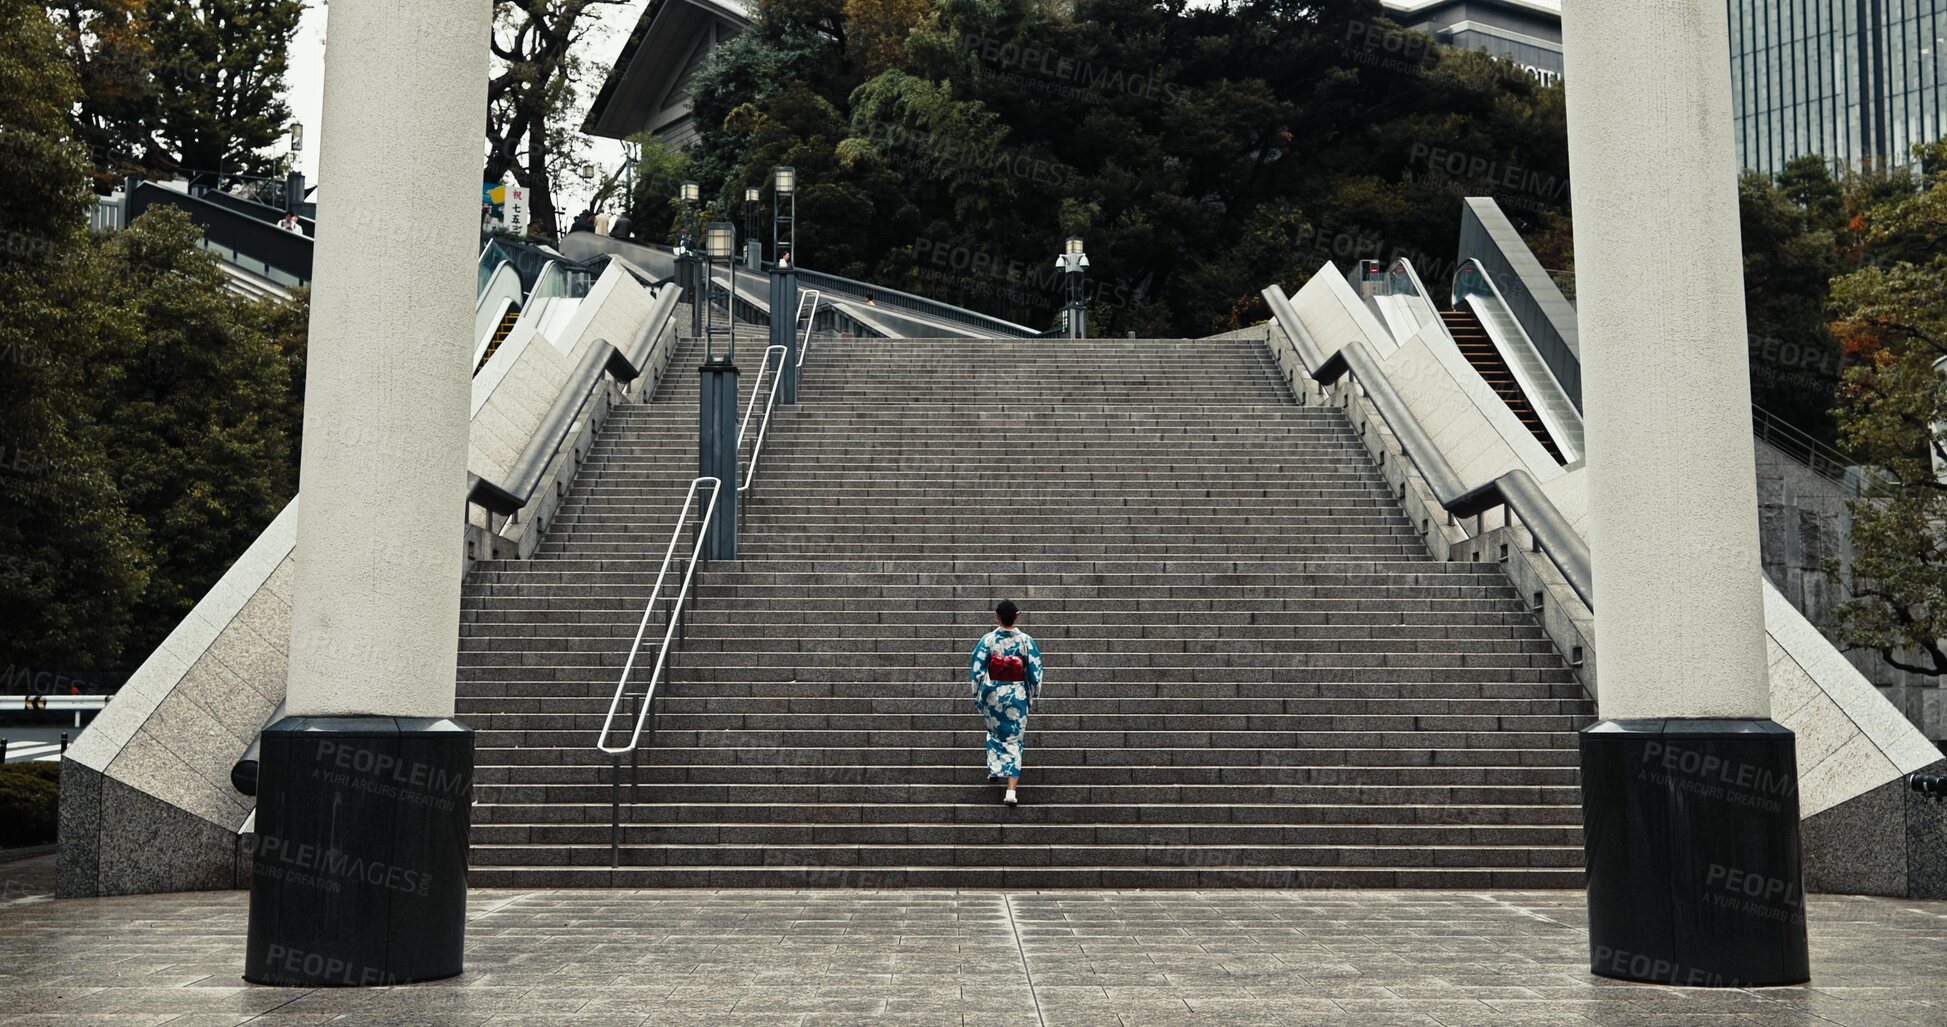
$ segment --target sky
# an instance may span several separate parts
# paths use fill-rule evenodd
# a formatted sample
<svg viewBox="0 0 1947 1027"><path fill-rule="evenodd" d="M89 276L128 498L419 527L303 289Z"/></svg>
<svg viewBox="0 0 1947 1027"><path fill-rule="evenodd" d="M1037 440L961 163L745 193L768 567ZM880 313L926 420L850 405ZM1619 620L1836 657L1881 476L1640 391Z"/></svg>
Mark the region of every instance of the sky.
<svg viewBox="0 0 1947 1027"><path fill-rule="evenodd" d="M326 0L306 0L306 9L290 48L286 100L291 109L293 120L306 126L304 149L297 164L311 185L326 186L317 179L318 150L327 141L320 139L326 18ZM632 0L624 5L594 7L591 17L597 20L583 44L583 54L591 63L592 79L584 90L583 110L574 117L577 123L649 0ZM584 157L598 168L597 180L620 165L622 157L618 141L588 137ZM558 205L562 210L580 210L593 185L575 176L567 176Z"/></svg>

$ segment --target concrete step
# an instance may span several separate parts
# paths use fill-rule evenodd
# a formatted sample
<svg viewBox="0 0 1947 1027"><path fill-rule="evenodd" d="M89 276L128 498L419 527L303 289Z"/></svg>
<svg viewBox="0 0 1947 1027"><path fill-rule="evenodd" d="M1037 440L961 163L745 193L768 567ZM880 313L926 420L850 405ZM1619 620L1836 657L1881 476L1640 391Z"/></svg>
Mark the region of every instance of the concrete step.
<svg viewBox="0 0 1947 1027"><path fill-rule="evenodd" d="M615 410L583 464L535 560L483 563L464 589L459 713L478 733L473 883L481 886L1572 887L1581 884L1576 735L1594 709L1497 566L1437 563L1340 409L1297 406L1261 343L1250 341L819 340L807 360L800 404L775 411L755 488L744 497L740 561L702 566L645 749L621 765L595 747L695 463L695 381L672 373L651 403ZM1000 593L1022 602L1050 669L1028 736L1026 806L1006 811L983 776L980 729L967 697L965 655ZM648 670L639 666L619 721L628 728ZM665 621L656 610L641 654L653 661ZM701 345L684 341L676 359L699 361Z"/></svg>

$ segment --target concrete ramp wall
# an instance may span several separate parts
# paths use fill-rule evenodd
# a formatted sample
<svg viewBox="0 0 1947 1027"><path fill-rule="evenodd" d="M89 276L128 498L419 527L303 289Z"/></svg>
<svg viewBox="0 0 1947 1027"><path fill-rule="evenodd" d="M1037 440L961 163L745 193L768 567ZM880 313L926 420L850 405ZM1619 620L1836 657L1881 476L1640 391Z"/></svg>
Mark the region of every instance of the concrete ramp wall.
<svg viewBox="0 0 1947 1027"><path fill-rule="evenodd" d="M255 801L235 790L228 777L283 698L286 677L297 505L295 497L141 667L69 749L62 763L57 895L70 897L241 887L239 832ZM488 479L506 469L536 431L581 355L605 338L620 342L644 331L668 331L674 296L660 299L617 267L611 267L556 339L531 333L517 351L504 346L476 380L470 469ZM455 526L487 541L478 558L528 555L545 524L546 512L490 530L456 520ZM597 405L572 429L549 476L572 475L607 405ZM665 352L627 389L603 385L604 401L649 396L668 360ZM530 505L552 510L552 476ZM412 440L360 439L372 445L412 445ZM334 429L357 435L360 425Z"/></svg>
<svg viewBox="0 0 1947 1027"><path fill-rule="evenodd" d="M1582 604L1523 528L1495 512L1464 522L1447 517L1380 417L1351 389L1349 377L1326 391L1307 381L1309 370L1344 346L1357 343L1380 356L1390 382L1469 489L1516 467L1526 467L1568 521L1587 537L1586 467L1556 465L1489 390L1474 389L1419 339L1393 340L1328 263L1282 307L1274 301L1273 353L1303 396L1345 407L1362 432L1388 480L1402 494L1432 553L1444 559L1499 562L1523 595L1531 597L1544 628L1599 702L1599 618ZM1944 763L1938 749L1765 580L1773 717L1798 734L1799 798L1807 854L1808 884L1822 890L1921 897L1947 897L1947 808L1919 798L1907 789L1906 776Z"/></svg>

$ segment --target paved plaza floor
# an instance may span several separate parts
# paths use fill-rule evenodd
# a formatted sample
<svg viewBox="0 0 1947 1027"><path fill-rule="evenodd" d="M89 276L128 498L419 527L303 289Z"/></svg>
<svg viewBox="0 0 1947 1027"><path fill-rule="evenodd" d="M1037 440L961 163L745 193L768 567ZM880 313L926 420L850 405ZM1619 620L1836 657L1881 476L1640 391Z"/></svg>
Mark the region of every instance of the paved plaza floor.
<svg viewBox="0 0 1947 1027"><path fill-rule="evenodd" d="M0 866L0 1025L580 1025L941 1025L1010 1027L1214 1024L1377 1025L1846 1025L1850 1027L1947 1026L1947 903L1815 896L1809 906L1815 980L1807 988L1703 990L1619 984L1587 974L1581 893L1217 892L476 891L471 898L467 974L445 983L382 989L289 989L246 986L240 978L247 897L238 891L56 902L46 898L47 860Z"/></svg>

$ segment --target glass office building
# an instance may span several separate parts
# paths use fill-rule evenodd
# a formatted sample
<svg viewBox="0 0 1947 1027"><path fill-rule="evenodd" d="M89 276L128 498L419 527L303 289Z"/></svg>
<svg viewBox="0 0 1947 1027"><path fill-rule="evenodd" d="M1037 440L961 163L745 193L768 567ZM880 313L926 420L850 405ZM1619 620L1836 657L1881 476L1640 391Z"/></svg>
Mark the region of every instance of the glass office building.
<svg viewBox="0 0 1947 1027"><path fill-rule="evenodd" d="M1793 157L1817 152L1837 164L1899 166L1910 163L1911 146L1947 135L1941 74L1947 67L1947 0L1729 0L1734 111L1740 160L1744 167L1774 174Z"/></svg>

